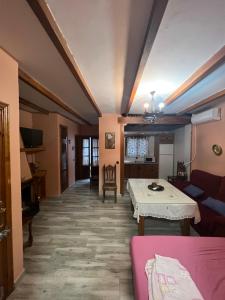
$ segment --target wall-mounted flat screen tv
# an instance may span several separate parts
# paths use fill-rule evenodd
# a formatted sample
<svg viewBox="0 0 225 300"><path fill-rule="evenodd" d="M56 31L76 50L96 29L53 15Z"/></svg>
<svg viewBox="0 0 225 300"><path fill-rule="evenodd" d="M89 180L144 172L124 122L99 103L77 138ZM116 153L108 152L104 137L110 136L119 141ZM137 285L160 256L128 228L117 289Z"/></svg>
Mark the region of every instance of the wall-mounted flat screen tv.
<svg viewBox="0 0 225 300"><path fill-rule="evenodd" d="M42 130L29 128L20 127L20 131L24 145L25 148L34 148L39 147L43 145L43 132Z"/></svg>

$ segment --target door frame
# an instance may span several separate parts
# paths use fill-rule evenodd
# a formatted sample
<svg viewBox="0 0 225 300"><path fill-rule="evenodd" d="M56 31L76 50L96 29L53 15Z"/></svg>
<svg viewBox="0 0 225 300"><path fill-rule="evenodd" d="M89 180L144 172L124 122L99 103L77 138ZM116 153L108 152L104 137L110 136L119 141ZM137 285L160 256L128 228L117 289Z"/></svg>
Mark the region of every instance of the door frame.
<svg viewBox="0 0 225 300"><path fill-rule="evenodd" d="M60 189L61 193L65 190L62 190L62 128L66 129L67 133L67 138L66 136L67 142L66 158L67 164L67 189L69 186L69 173L68 156L68 127L60 124L59 129L60 135L59 133L60 139Z"/></svg>
<svg viewBox="0 0 225 300"><path fill-rule="evenodd" d="M95 135L76 135L75 138L75 157L76 155L75 164L76 180L79 180L91 178L91 173L92 175L91 169L94 168L93 163L92 151L93 149L93 139L98 139L98 142L99 140L99 136ZM89 141L89 165L87 166L83 166L83 139L88 139ZM84 168L87 168L88 170L88 176L84 176L87 174L87 170L84 170ZM99 163L97 167L98 167L98 173L99 171ZM99 147L99 142L98 143L98 149Z"/></svg>
<svg viewBox="0 0 225 300"><path fill-rule="evenodd" d="M92 184L94 180L97 184L99 181L99 137L97 136L90 136L90 187ZM93 141L94 139L98 140L97 144L98 146L96 147L94 147L98 149L98 165L94 166L93 163L93 149L94 149L93 145Z"/></svg>
<svg viewBox="0 0 225 300"><path fill-rule="evenodd" d="M4 290L6 298L14 289L13 266L13 260L12 237L12 228L11 193L11 184L10 161L10 153L9 130L9 109L8 105L0 102L0 112L1 116L0 118L0 122L2 122L3 140L3 158L1 162L0 177L4 179L2 185L3 197L5 198L6 216L6 226L9 226L10 232L7 237L7 238L3 240L3 254L6 258L3 262L3 269L4 277L3 284L5 291Z"/></svg>
<svg viewBox="0 0 225 300"><path fill-rule="evenodd" d="M83 139L87 139L89 140L89 153L90 151L91 147L90 136L80 135L76 135L76 141L75 139L76 149L76 158L75 162L76 166L76 179L79 180L86 179L90 178L90 162L91 164L90 152L89 155L89 165L87 166L83 166ZM88 174L88 176L85 176L85 174ZM85 170L84 172L84 168L86 168Z"/></svg>

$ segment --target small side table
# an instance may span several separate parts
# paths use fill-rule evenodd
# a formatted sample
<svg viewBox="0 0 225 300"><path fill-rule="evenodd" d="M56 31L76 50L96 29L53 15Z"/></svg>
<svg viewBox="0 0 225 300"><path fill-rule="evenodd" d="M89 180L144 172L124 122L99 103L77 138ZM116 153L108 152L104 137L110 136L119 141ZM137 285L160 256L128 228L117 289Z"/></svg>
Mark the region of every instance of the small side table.
<svg viewBox="0 0 225 300"><path fill-rule="evenodd" d="M184 181L187 180L187 175L183 175L185 176L168 176L168 180L167 178L168 182L173 183L178 180Z"/></svg>

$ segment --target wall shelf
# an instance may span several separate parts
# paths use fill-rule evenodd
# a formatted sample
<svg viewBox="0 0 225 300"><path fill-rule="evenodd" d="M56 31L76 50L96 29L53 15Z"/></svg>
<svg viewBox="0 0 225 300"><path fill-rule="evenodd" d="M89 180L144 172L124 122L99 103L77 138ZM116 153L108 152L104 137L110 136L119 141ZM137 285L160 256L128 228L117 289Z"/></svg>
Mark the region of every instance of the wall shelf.
<svg viewBox="0 0 225 300"><path fill-rule="evenodd" d="M31 154L36 153L42 151L46 150L45 149L44 147L39 147L37 148L20 148L20 152L26 152L27 154Z"/></svg>

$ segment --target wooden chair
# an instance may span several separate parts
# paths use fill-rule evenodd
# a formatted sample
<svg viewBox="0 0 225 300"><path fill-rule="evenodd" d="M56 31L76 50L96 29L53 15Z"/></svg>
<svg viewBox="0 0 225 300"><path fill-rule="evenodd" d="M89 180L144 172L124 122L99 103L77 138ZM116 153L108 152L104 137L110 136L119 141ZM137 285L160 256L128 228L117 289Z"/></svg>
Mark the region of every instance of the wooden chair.
<svg viewBox="0 0 225 300"><path fill-rule="evenodd" d="M103 177L104 181L103 186L103 202L104 204L105 196L105 192L108 191L114 191L115 203L117 202L117 192L116 175L116 165L114 166L110 165L106 166L104 164L103 169Z"/></svg>

